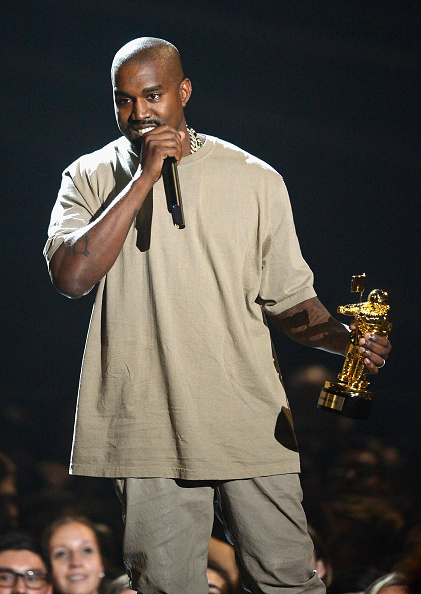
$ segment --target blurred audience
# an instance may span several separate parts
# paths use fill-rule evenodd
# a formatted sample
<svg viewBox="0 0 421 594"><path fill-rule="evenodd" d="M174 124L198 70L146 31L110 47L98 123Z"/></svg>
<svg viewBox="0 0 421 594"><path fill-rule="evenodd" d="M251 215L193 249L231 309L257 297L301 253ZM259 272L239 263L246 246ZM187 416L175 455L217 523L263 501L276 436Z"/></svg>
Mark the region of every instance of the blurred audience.
<svg viewBox="0 0 421 594"><path fill-rule="evenodd" d="M402 555L400 560L396 565L394 569L402 574L406 577L408 587L411 594L421 594L421 524L418 524L411 529L408 534L402 551Z"/></svg>
<svg viewBox="0 0 421 594"><path fill-rule="evenodd" d="M312 526L308 524L308 531L313 541L314 549L312 560L314 570L316 571L320 579L327 585L331 584L332 576L332 567L327 552L326 548L320 536Z"/></svg>
<svg viewBox="0 0 421 594"><path fill-rule="evenodd" d="M16 467L12 460L4 453L0 451L0 530L3 532L17 528L19 519L19 512L16 481Z"/></svg>
<svg viewBox="0 0 421 594"><path fill-rule="evenodd" d="M48 552L52 569L52 578L55 591L59 594L102 594L105 589L104 581L106 568L100 545L100 541L96 527L87 518L72 516L58 519L52 525L47 528L44 538L44 548Z"/></svg>
<svg viewBox="0 0 421 594"><path fill-rule="evenodd" d="M234 592L242 592L240 581L239 571L236 563L234 550L232 545L225 541L221 540L221 533L219 530L215 530L219 537L219 538L212 537L210 541L208 555L208 567L219 568L223 569L228 576L229 580Z"/></svg>
<svg viewBox="0 0 421 594"><path fill-rule="evenodd" d="M402 574L396 572L392 572L382 576L376 580L366 589L364 594L408 594L409 590L407 585L407 581L406 577Z"/></svg>
<svg viewBox="0 0 421 594"><path fill-rule="evenodd" d="M337 573L334 577L331 584L327 588L327 594L364 594L365 590L376 580L382 575L382 572L371 567L365 566L357 566L351 567Z"/></svg>
<svg viewBox="0 0 421 594"><path fill-rule="evenodd" d="M350 567L370 566L384 572L389 570L398 557L403 538L404 520L401 514L388 502L378 497L358 496L352 494L343 496L335 501L327 502L326 509L327 533L328 533L327 546L334 573L341 572Z"/></svg>
<svg viewBox="0 0 421 594"><path fill-rule="evenodd" d="M407 446L413 442L404 435L398 436L371 434L376 424L366 424L328 412L316 410L317 398L326 379L335 379L336 372L321 366L311 366L291 374L287 387L294 417L301 458L303 502L315 548L313 566L325 583L329 594L362 593L401 594L406 587L409 594L421 594L421 513L418 501L421 490L417 451ZM67 462L71 428L67 428L65 438L56 441L40 431L43 417L19 408L11 398L5 399L0 411L6 429L0 437L0 536L18 529L40 542L42 533L53 563L56 594L131 594L122 559L123 522L119 503L110 480L69 475ZM233 547L228 543L220 521L215 520L208 556L209 592L243 593ZM27 543L28 551L38 556L35 566L0 564L7 571L2 579L24 586L26 594L38 594L52 594L48 578L48 564ZM26 572L40 570L47 579L31 582ZM7 588L0 585L0 594L8 594ZM405 583L393 583L402 576ZM61 436L58 425L53 434Z"/></svg>
<svg viewBox="0 0 421 594"><path fill-rule="evenodd" d="M215 562L208 561L207 576L209 587L209 594L234 594L235 592L234 588L229 575L228 571L221 566Z"/></svg>
<svg viewBox="0 0 421 594"><path fill-rule="evenodd" d="M13 532L4 534L0 538L0 593L5 594L52 594L52 588L49 571L49 565L48 561L30 536L22 533Z"/></svg>
<svg viewBox="0 0 421 594"><path fill-rule="evenodd" d="M106 589L105 594L133 594L134 591L130 587L130 583L128 575L125 573L112 580Z"/></svg>

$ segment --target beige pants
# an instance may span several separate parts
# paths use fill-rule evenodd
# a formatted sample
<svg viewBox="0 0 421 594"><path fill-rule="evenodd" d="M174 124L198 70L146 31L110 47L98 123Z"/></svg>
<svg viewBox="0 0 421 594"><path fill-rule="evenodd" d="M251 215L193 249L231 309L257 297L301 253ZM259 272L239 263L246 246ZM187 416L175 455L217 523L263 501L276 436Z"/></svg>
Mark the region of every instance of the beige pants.
<svg viewBox="0 0 421 594"><path fill-rule="evenodd" d="M234 545L237 561L244 586L252 593L265 593L286 592L293 594L310 591L314 594L325 593L324 585L313 571L311 561L313 546L307 532L305 516L301 506L302 494L298 474L272 476L222 482L183 481L161 478L139 479L135 478L115 479L116 487L122 502L125 518L124 559L132 581L132 588L143 594L208 594L208 586L206 578L207 554L213 524L215 495L221 511L224 525Z"/></svg>

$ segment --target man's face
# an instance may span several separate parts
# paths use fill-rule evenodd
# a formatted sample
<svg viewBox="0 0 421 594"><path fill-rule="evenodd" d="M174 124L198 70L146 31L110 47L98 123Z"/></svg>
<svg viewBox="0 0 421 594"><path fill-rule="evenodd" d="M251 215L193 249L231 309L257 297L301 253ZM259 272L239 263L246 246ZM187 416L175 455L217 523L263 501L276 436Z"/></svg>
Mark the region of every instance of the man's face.
<svg viewBox="0 0 421 594"><path fill-rule="evenodd" d="M4 582L0 590L1 594L52 594L52 585L47 581L43 579L38 585L32 573L28 575L27 572L33 572L41 576L46 576L47 572L46 566L40 556L28 550L9 550L0 552L0 582ZM24 578L21 576L17 577L16 584L8 586L7 583L13 578L13 574L7 572L14 572L18 574L27 574L28 577ZM33 589L31 582L38 586L42 587Z"/></svg>
<svg viewBox="0 0 421 594"><path fill-rule="evenodd" d="M218 572L211 568L207 568L207 576L209 588L209 594L226 594L228 591L228 586L226 582L222 576Z"/></svg>
<svg viewBox="0 0 421 594"><path fill-rule="evenodd" d="M115 76L114 87L114 99L116 118L120 130L137 148L141 147L143 135L153 127L165 124L177 130L182 130L185 125L183 109L191 95L191 85L189 79L176 80L165 60L149 60L142 63L129 62L120 67Z"/></svg>

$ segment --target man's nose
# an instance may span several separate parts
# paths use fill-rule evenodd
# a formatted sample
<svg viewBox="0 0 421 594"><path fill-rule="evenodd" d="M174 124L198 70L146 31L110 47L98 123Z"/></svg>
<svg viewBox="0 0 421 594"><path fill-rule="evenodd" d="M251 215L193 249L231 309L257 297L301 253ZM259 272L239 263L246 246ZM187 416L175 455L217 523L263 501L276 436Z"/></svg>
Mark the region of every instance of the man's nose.
<svg viewBox="0 0 421 594"><path fill-rule="evenodd" d="M142 98L138 98L133 104L132 119L137 120L141 120L146 119L151 117L151 113L149 104L146 100Z"/></svg>
<svg viewBox="0 0 421 594"><path fill-rule="evenodd" d="M12 590L13 594L26 594L27 590L25 582L23 577L21 576L17 576L17 580L15 585Z"/></svg>

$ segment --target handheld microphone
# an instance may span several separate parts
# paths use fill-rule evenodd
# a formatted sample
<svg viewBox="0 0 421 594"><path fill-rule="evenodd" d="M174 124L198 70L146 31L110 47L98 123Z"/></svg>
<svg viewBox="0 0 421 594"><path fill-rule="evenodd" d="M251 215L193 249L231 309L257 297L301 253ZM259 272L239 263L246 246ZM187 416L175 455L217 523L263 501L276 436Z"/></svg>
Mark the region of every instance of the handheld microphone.
<svg viewBox="0 0 421 594"><path fill-rule="evenodd" d="M180 191L177 164L175 157L169 156L164 159L162 170L162 175L166 197L167 205L168 210L172 216L173 223L176 228L181 229L185 228L181 194Z"/></svg>

